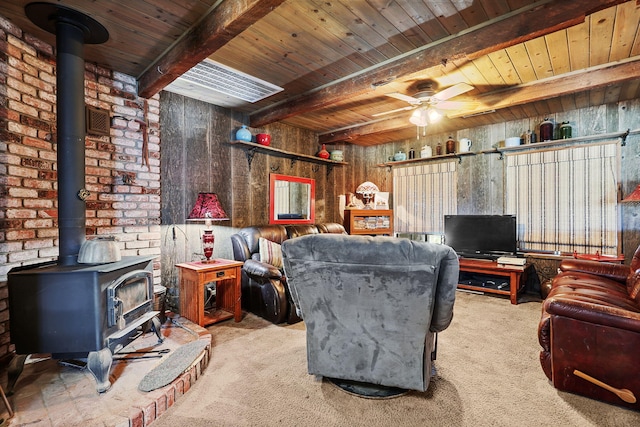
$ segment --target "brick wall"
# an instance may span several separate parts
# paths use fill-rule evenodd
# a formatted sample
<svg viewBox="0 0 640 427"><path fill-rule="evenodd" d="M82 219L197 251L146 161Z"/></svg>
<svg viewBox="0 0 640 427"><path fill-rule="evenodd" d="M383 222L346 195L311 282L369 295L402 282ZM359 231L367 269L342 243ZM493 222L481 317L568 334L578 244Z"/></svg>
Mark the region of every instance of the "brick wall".
<svg viewBox="0 0 640 427"><path fill-rule="evenodd" d="M13 267L56 259L58 254L56 159L56 68L54 47L27 34L0 15L0 358L13 350L9 344L8 323L9 318L6 280L8 271ZM85 101L87 105L110 111L111 123L110 136L87 136L85 141L86 163L86 188L91 194L87 201L86 219L87 235L116 235L123 255L160 255L160 171L159 96L146 101L137 96L135 78L87 62L85 69ZM156 283L160 282L159 261L155 267ZM144 143L145 131L149 139Z"/></svg>

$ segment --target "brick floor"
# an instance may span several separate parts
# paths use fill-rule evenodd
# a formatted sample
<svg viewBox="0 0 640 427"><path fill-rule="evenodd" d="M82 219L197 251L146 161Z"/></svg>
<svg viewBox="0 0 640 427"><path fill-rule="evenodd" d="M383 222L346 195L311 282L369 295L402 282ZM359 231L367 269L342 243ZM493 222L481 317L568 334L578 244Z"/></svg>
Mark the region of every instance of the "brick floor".
<svg viewBox="0 0 640 427"><path fill-rule="evenodd" d="M7 397L16 415L10 419L4 405L0 403L1 417L7 420L4 425L37 427L70 426L128 426L143 427L149 425L179 399L204 372L209 362L211 348L210 344L186 371L169 385L150 392L138 391L138 384L146 374L164 359L159 358L119 361L114 360L110 373L111 389L101 394L96 391L96 382L89 370L66 366L44 355L30 355L15 387L14 395ZM159 345L155 334L149 333L135 340L123 351L169 349L173 350L186 343L198 339L211 341L211 334L205 329L176 315L161 327L165 341ZM6 392L6 372L2 372L2 384Z"/></svg>

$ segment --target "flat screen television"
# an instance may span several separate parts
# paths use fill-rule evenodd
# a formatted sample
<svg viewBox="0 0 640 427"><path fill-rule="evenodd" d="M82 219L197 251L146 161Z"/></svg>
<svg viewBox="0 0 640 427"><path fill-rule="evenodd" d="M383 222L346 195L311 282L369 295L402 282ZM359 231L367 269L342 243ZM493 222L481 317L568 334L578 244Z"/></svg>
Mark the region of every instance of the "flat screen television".
<svg viewBox="0 0 640 427"><path fill-rule="evenodd" d="M515 256L517 252L516 221L515 215L444 215L445 244L451 247L461 256L471 258L483 258L496 259L501 256Z"/></svg>

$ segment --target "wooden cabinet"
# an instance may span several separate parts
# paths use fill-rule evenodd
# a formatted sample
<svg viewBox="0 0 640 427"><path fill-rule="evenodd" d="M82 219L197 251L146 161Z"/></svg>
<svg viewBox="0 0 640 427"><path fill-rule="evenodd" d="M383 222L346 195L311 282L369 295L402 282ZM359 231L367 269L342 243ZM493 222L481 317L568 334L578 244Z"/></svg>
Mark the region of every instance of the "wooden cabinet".
<svg viewBox="0 0 640 427"><path fill-rule="evenodd" d="M355 235L393 235L393 210L359 209L349 209L344 211L344 226L348 234Z"/></svg>

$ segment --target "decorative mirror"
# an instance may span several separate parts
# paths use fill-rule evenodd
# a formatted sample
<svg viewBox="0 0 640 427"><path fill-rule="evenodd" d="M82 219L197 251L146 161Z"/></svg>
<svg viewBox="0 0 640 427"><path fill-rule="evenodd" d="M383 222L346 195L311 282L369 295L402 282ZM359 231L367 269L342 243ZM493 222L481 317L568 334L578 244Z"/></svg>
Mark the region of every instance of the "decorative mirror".
<svg viewBox="0 0 640 427"><path fill-rule="evenodd" d="M270 174L270 197L269 220L269 224L313 224L315 220L315 180L313 179L277 174Z"/></svg>

